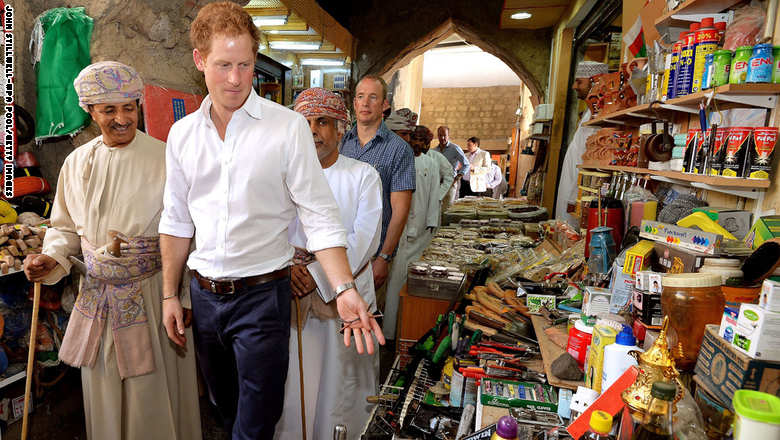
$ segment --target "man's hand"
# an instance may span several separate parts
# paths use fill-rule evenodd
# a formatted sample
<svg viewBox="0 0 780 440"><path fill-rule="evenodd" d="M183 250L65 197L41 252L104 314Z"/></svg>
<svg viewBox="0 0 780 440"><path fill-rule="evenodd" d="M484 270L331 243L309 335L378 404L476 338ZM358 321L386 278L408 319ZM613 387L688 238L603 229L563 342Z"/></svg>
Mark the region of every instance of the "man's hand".
<svg viewBox="0 0 780 440"><path fill-rule="evenodd" d="M374 285L375 289L379 289L385 282L388 276L388 262L383 258L379 257L374 259L372 263L372 268L374 281Z"/></svg>
<svg viewBox="0 0 780 440"><path fill-rule="evenodd" d="M30 281L39 282L54 269L54 267L58 264L56 260L49 256L42 254L30 254L25 259L23 263L23 269L25 274Z"/></svg>
<svg viewBox="0 0 780 440"><path fill-rule="evenodd" d="M380 345L385 345L385 339L381 329L375 318L368 314L368 306L355 288L345 291L336 298L338 312L342 320L346 322L359 318L359 321L352 322L344 331L344 342L345 346L349 347L352 333L355 333L355 341L356 349L359 354L364 354L362 335L368 352L368 354L374 354L374 346L371 331L375 335Z"/></svg>
<svg viewBox="0 0 780 440"><path fill-rule="evenodd" d="M312 292L317 288L316 283L305 265L300 265L296 264L296 265L291 266L291 285L293 294L299 297L304 297Z"/></svg>
<svg viewBox="0 0 780 440"><path fill-rule="evenodd" d="M184 334L184 330L188 323L186 323L182 306L178 297L163 300L163 323L169 339L179 346L184 347L186 343L186 338ZM191 310L190 312L190 322L191 320Z"/></svg>

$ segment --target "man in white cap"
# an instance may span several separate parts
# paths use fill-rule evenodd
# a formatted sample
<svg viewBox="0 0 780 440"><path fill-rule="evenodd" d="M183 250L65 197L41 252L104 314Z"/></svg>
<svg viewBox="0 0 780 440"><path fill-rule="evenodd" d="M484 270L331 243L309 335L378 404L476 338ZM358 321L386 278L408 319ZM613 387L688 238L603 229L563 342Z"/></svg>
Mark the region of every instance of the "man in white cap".
<svg viewBox="0 0 780 440"><path fill-rule="evenodd" d="M59 353L60 359L67 364L81 368L87 439L201 439L201 429L193 341L190 328L185 330L187 344L177 349L169 341L162 322L162 278L158 231L165 180L165 144L137 130L143 83L135 69L117 62L107 61L93 64L83 69L74 82L80 105L100 127L102 135L73 151L66 159L61 169L49 228L44 240L42 254L27 256L23 269L30 280L51 284L66 276L71 268L70 256L84 253L87 275L83 281ZM126 242L117 251L111 247L111 231L118 231ZM182 289L181 302L184 307L190 308L189 289Z"/></svg>
<svg viewBox="0 0 780 440"><path fill-rule="evenodd" d="M582 125L591 118L590 108L583 113L577 129L567 149L560 173L555 214L557 219L565 221L576 228L580 221L567 212L567 205L569 201L575 201L577 197L577 182L578 172L577 165L582 164L582 156L585 151L587 138L596 132L596 128L586 127ZM582 100L586 98L591 87L591 78L596 75L608 73L607 64L589 61L582 61L577 66L575 73L575 79L571 88L576 92L578 99Z"/></svg>

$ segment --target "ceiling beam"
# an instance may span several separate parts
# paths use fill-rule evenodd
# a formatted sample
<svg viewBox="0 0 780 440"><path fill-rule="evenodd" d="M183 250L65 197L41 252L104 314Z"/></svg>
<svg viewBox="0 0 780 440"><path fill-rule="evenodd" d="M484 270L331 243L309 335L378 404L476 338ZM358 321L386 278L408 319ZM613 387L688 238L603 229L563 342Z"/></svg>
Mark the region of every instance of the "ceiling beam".
<svg viewBox="0 0 780 440"><path fill-rule="evenodd" d="M354 54L355 40L349 31L338 23L333 17L317 4L316 0L282 0L284 4L301 17L321 36L343 51L351 56Z"/></svg>
<svg viewBox="0 0 780 440"><path fill-rule="evenodd" d="M287 8L265 8L251 7L247 7L243 9L252 16L272 16L283 15L285 16L290 15L290 10Z"/></svg>

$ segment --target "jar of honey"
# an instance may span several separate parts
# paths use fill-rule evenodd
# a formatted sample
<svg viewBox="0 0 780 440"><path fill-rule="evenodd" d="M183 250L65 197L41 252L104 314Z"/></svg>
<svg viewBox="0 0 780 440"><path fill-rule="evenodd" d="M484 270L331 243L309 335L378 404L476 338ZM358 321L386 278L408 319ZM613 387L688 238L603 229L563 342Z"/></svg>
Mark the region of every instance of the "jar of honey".
<svg viewBox="0 0 780 440"><path fill-rule="evenodd" d="M725 305L725 300L720 288L722 280L720 274L698 273L685 273L664 276L661 302L663 313L669 317L669 324L676 335L676 342L672 345L671 350L678 370L691 371L695 365L703 337L706 324L720 324Z"/></svg>

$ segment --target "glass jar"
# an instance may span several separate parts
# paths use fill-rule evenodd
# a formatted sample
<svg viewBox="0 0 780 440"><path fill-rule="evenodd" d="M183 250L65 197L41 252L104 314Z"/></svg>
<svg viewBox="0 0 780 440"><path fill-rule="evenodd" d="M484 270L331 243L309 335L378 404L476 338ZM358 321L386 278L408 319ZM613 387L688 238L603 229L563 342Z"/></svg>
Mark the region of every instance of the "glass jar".
<svg viewBox="0 0 780 440"><path fill-rule="evenodd" d="M676 334L676 342L671 349L678 370L691 371L695 365L697 357L702 341L706 324L720 324L725 305L725 300L721 291L722 278L719 274L699 273L686 273L663 276L663 289L661 301L663 313L669 317L669 324Z"/></svg>

